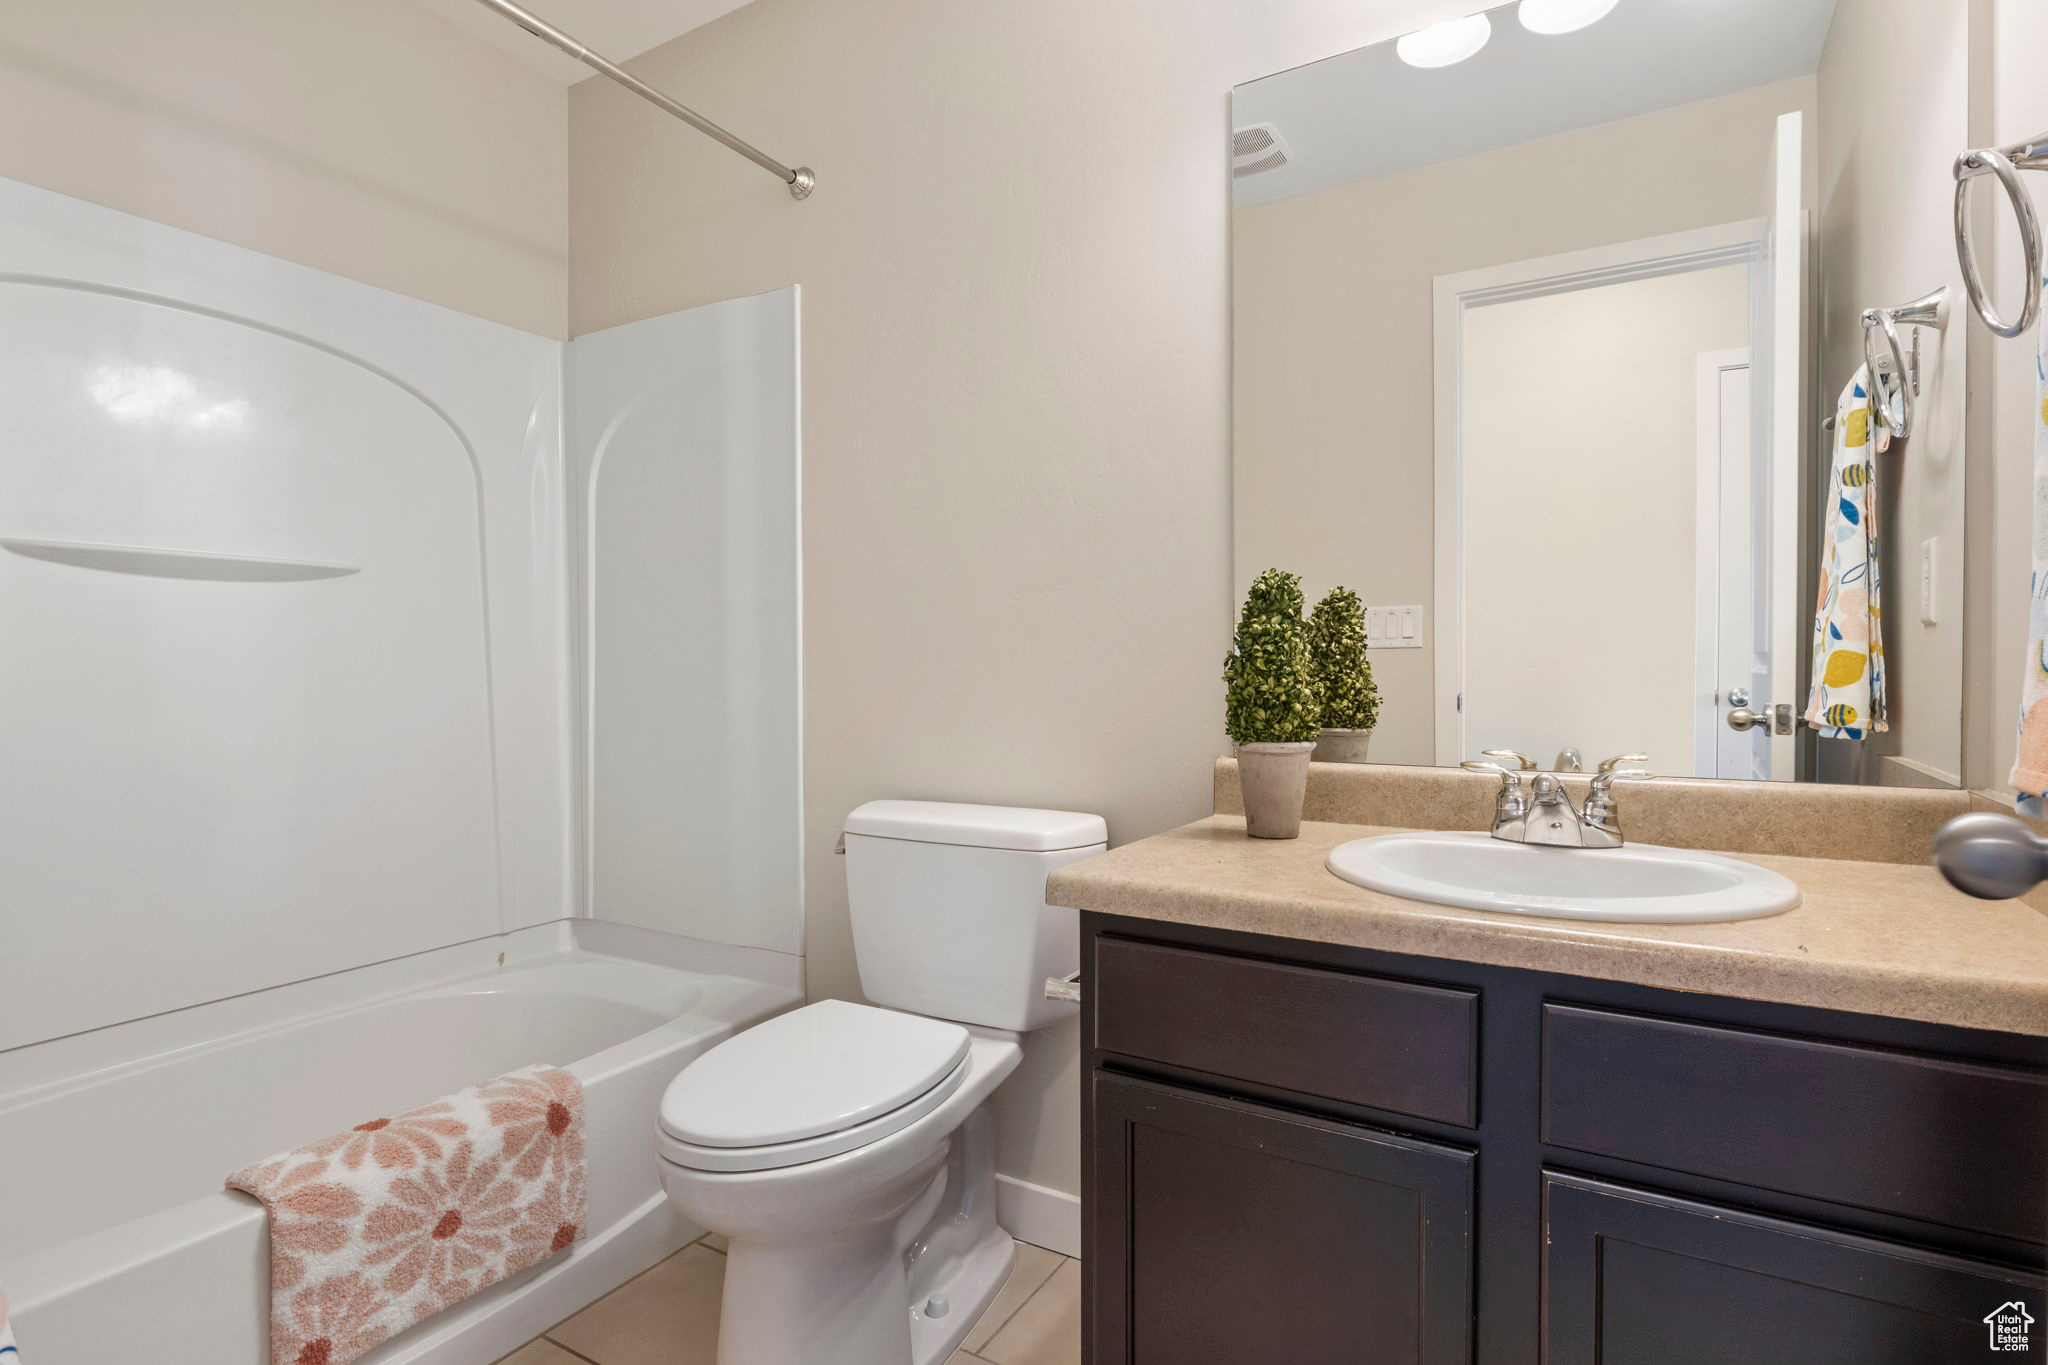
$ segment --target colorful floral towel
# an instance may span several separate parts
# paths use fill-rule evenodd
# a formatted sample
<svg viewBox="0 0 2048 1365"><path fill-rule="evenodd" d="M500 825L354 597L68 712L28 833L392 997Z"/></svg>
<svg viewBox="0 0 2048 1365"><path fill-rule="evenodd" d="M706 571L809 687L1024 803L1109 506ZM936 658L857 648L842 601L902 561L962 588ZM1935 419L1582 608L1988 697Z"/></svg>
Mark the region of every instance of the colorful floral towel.
<svg viewBox="0 0 2048 1365"><path fill-rule="evenodd" d="M2048 623L2048 321L2037 326L2037 380L2035 422L2030 629L2017 757L2009 782L2023 798L2022 811L2038 818L2044 814L2042 794L2048 791ZM2048 294L2048 278L2043 279L2044 294Z"/></svg>
<svg viewBox="0 0 2048 1365"><path fill-rule="evenodd" d="M1881 611L1880 541L1878 536L1875 456L1890 443L1873 410L1867 366L1859 368L1839 397L1823 530L1820 590L1813 631L1811 691L1804 718L1821 736L1858 740L1888 730Z"/></svg>
<svg viewBox="0 0 2048 1365"><path fill-rule="evenodd" d="M263 1200L271 1217L271 1365L342 1365L427 1316L569 1247L585 1235L586 1186L583 1097L578 1079L564 1070L536 1066L522 1069L392 1117L376 1119L235 1173L226 1182Z"/></svg>
<svg viewBox="0 0 2048 1365"><path fill-rule="evenodd" d="M20 1358L13 1331L10 1322L4 1295L0 1295L0 1365L16 1365Z"/></svg>

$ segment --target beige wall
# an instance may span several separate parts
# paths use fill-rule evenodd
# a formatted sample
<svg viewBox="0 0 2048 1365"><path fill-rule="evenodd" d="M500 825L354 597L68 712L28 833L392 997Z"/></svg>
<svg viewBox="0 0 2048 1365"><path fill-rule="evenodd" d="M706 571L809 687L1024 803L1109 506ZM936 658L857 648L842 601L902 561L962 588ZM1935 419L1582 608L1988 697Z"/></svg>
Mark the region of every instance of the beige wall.
<svg viewBox="0 0 2048 1365"><path fill-rule="evenodd" d="M402 0L27 0L7 6L0 30L0 174L553 337L566 335L566 89Z"/></svg>
<svg viewBox="0 0 2048 1365"><path fill-rule="evenodd" d="M1458 3L1337 0L988 0L760 0L631 64L778 156L816 167L819 192L799 206L766 174L598 81L571 92L572 327L577 332L795 282L803 288L808 949L816 994L858 995L835 833L849 808L874 796L949 798L1101 811L1122 842L1207 813L1208 764L1220 745L1220 673L1229 612L1227 100L1233 84L1460 12ZM1002 1170L1069 1193L1078 1189L1076 1033L1070 1024L1036 1037L1002 1098Z"/></svg>
<svg viewBox="0 0 2048 1365"><path fill-rule="evenodd" d="M1950 163L1968 142L1969 37L1967 7L1916 0L1839 0L1819 70L1819 210L1816 216L1818 399L1826 414L1864 356L1859 314L1865 307L1899 305L1943 284L1960 304L1962 285L1952 236ZM1887 683L1893 730L1871 741L1860 765L1852 742L1818 739L1823 777L1880 780L1884 755L1903 757L1918 774L1957 783L1962 777L1962 676L1964 561L1964 442L1968 329L1964 309L1939 342L1931 332L1923 338L1923 379L1914 437L1892 447L1878 463L1884 577ZM1938 536L1936 625L1921 620L1920 546Z"/></svg>
<svg viewBox="0 0 2048 1365"><path fill-rule="evenodd" d="M1493 304L1467 311L1462 331L1461 484L1466 759L1488 748L1513 748L1547 763L1565 746L1578 748L1589 765L1615 755L1640 751L1652 772L1699 773L1694 747L1701 692L1696 679L1699 443L1696 419L1699 357L1749 345L1749 267L1735 264ZM1587 586L1597 585L1597 610L1587 610Z"/></svg>
<svg viewBox="0 0 2048 1365"><path fill-rule="evenodd" d="M2034 336L2003 340L1971 321L1973 373L1982 378L1972 402L1972 449L1988 451L1972 524L1981 541L1971 567L1983 577L1970 583L1973 614L1967 647L1971 708L1965 722L1971 760L1969 784L2009 790L2023 677L2026 670L2034 523L2039 516L2034 485L2034 446L2038 407ZM1973 6L1976 71L1970 146L2005 145L2048 129L2048 82L2041 79L2039 56L2048 49L2048 7L2037 0L1981 0ZM1983 213L1976 236L2002 315L2014 317L2026 284L2018 237L2009 211L1981 184L1975 202ZM2048 210L2048 185L2040 174L2023 175L2039 207ZM1968 306L1958 299L1959 320Z"/></svg>
<svg viewBox="0 0 2048 1365"><path fill-rule="evenodd" d="M1755 217L1761 208L1767 150L1780 112L1813 109L1813 81L1803 78L1241 210L1235 214L1236 588L1273 563L1303 573L1312 594L1340 582L1385 605L1431 604L1433 476L1432 281L1438 275ZM1432 648L1373 654L1385 705L1372 756L1387 762L1433 762Z"/></svg>

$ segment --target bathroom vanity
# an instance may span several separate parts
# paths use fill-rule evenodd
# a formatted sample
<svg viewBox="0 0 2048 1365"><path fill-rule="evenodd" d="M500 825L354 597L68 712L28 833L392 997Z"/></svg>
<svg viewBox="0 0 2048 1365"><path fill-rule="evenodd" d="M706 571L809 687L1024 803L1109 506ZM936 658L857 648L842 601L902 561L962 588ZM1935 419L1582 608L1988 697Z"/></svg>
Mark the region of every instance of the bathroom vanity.
<svg viewBox="0 0 2048 1365"><path fill-rule="evenodd" d="M1220 780L1219 816L1056 873L1051 899L1083 910L1087 1356L1092 1365L1269 1361L1605 1365L1934 1365L1983 1359L1993 1340L2044 1352L2043 1244L2048 1242L2048 918L2022 904L1969 902L1903 854L1958 793L1824 795L1897 806L1860 829L1899 837L1897 862L1756 854L1755 844L1812 836L1793 813L1716 826L1736 792L1726 784L1677 784L1644 803L1647 826L1689 809L1702 829L1800 883L1806 901L1786 916L1720 925L1575 924L1404 901L1340 882L1321 866L1329 849L1364 832L1358 824L1309 823L1298 841L1246 840ZM1456 774L1382 769L1343 781L1417 784L1409 809L1471 800Z"/></svg>

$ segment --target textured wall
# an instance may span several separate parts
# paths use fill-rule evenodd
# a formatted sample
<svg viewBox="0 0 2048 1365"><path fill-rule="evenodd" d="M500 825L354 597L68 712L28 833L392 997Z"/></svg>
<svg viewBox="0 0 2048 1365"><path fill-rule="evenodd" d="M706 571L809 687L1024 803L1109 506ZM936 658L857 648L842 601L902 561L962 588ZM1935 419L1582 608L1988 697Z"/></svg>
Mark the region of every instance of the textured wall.
<svg viewBox="0 0 2048 1365"><path fill-rule="evenodd" d="M1969 52L1967 6L1909 0L1842 0L1818 69L1820 195L1815 216L1817 280L1815 334L1819 343L1817 401L1824 416L1864 357L1859 315L1864 308L1902 304L1944 284L1960 304L1962 281L1953 243L1951 162L1968 142ZM1821 775L1880 781L1879 755L1897 755L1922 778L1960 783L1963 765L1964 444L1968 327L1952 324L1943 337L1923 337L1923 383L1913 439L1890 448L1877 465L1883 535L1884 641L1892 731L1871 741L1859 772L1855 744L1818 739ZM1936 625L1922 622L1919 546L1938 536ZM1878 89L1867 73L1902 50L1916 54Z"/></svg>
<svg viewBox="0 0 2048 1365"><path fill-rule="evenodd" d="M572 330L578 332L795 282L803 287L808 955L817 994L858 995L835 833L848 809L875 796L959 799L1101 811L1118 841L1141 837L1207 812L1209 762L1221 745L1219 671L1229 623L1228 96L1234 84L1459 12L1459 3L1338 0L990 0L760 0L635 62L634 69L781 158L817 167L818 195L796 206L770 176L600 81L571 92ZM1033 1039L1023 1070L1004 1090L1003 1170L1068 1192L1078 1189L1076 1033L1070 1024Z"/></svg>
<svg viewBox="0 0 2048 1365"><path fill-rule="evenodd" d="M0 49L0 174L553 337L563 337L566 293L566 89L402 0L31 0L6 6Z"/></svg>
<svg viewBox="0 0 2048 1365"><path fill-rule="evenodd" d="M1973 378L1979 382L1970 409L1972 450L1991 454L1971 475L1982 500L1973 505L1972 616L1968 655L1970 709L1964 724L1971 757L1969 785L2006 788L2014 759L2022 680L2028 661L2029 598L2036 505L2033 467L2038 405L2034 335L2006 340L1971 320ZM2048 129L2048 83L2041 79L2038 55L2048 48L2048 8L2034 0L1979 0L1973 7L1971 146L2005 145ZM2003 317L2015 317L2025 287L2020 241L2010 212L1988 186L1979 185L1976 202L1984 212L1975 235ZM2039 174L2024 175L2038 206L2048 206L2048 193ZM1968 315L1967 305L1959 299L1954 331Z"/></svg>

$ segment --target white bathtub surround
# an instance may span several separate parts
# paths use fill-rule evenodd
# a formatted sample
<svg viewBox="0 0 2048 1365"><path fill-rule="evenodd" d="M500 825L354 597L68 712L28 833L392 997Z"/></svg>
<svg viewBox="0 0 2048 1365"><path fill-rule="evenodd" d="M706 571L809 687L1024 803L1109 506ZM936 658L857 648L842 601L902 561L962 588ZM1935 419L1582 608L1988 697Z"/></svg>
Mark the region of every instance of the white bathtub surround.
<svg viewBox="0 0 2048 1365"><path fill-rule="evenodd" d="M588 837L586 901L592 915L610 921L791 954L803 951L802 744L797 289L788 288L644 320L582 336L568 345L568 475L578 583L580 675L585 694L584 813Z"/></svg>
<svg viewBox="0 0 2048 1365"><path fill-rule="evenodd" d="M0 995L0 1050L559 919L570 905L565 593L561 585L560 344L17 182L0 181L0 425L10 434L0 464L0 539L30 547L0 556L0 729L0 860L7 868L9 959L38 964Z"/></svg>
<svg viewBox="0 0 2048 1365"><path fill-rule="evenodd" d="M588 1233L583 1086L571 1071L533 1065L395 1114L372 1117L341 1132L237 1171L225 1183L262 1200L269 1218L271 1274L270 1331L272 1365L346 1365L396 1333L570 1247Z"/></svg>
<svg viewBox="0 0 2048 1365"><path fill-rule="evenodd" d="M224 1003L239 1010L194 1021L182 1036L158 1018L103 1031L92 1054L73 1050L69 1077L20 1086L30 1067L0 1073L0 1209L0 1282L12 1293L25 1359L37 1365L105 1365L113 1361L254 1362L266 1359L269 1285L267 1219L256 1199L220 1188L220 1171L372 1115L396 1111L540 1056L564 1063L584 1087L589 1171L588 1239L564 1254L462 1302L362 1357L372 1365L469 1365L501 1355L682 1245L699 1232L670 1209L648 1155L647 1122L669 1080L692 1058L728 1035L798 1003L796 988L603 956L579 942L588 921L566 921L483 944L466 962L444 954L438 982L408 978L392 993L394 963ZM133 1113L169 1115L144 1146L131 1141ZM167 1355L162 1324L179 1324L176 1352ZM684 940L668 942L673 957L688 953Z"/></svg>
<svg viewBox="0 0 2048 1365"><path fill-rule="evenodd" d="M794 292L724 308L709 324L656 319L582 350L23 184L0 181L0 354L15 382L0 388L0 760L0 865L8 868L7 958L36 964L0 993L0 1272L34 1365L253 1362L265 1357L268 1250L261 1207L219 1187L220 1173L378 1113L391 1113L538 1059L568 1067L585 1086L590 1160L588 1240L431 1318L363 1356L374 1365L469 1365L497 1357L671 1251L693 1231L665 1200L648 1156L647 1122L668 1079L705 1047L801 999ZM596 578L588 603L619 641L622 622L709 643L678 692L704 715L730 704L744 724L702 724L666 779L734 802L680 863L661 864L660 833L599 811L601 848L654 850L657 876L617 881L620 925L589 921L577 709L572 526ZM569 478L562 401L582 354L626 387L581 386L608 454ZM664 557L649 532L686 522L708 558ZM595 785L620 773L617 749L597 754ZM133 1140L137 1113L160 1116L146 1145ZM708 386L735 398L725 409L698 401Z"/></svg>

